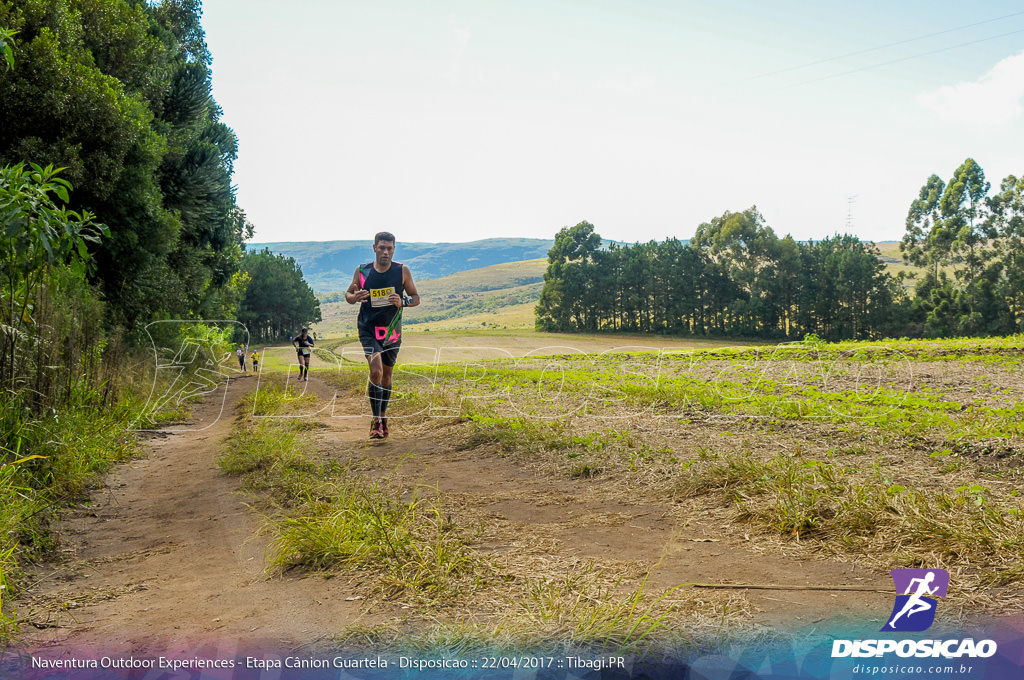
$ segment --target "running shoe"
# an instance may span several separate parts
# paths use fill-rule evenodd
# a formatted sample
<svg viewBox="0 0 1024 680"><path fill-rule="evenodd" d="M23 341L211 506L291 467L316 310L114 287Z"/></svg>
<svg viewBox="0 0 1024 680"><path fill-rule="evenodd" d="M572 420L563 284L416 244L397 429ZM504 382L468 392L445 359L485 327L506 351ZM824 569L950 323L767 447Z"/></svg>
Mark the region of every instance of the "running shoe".
<svg viewBox="0 0 1024 680"><path fill-rule="evenodd" d="M378 420L374 419L372 422L369 438L374 439L381 439L385 437L384 431L382 423Z"/></svg>
<svg viewBox="0 0 1024 680"><path fill-rule="evenodd" d="M381 422L382 426L382 438L386 439L389 435L388 420L387 418L382 418Z"/></svg>

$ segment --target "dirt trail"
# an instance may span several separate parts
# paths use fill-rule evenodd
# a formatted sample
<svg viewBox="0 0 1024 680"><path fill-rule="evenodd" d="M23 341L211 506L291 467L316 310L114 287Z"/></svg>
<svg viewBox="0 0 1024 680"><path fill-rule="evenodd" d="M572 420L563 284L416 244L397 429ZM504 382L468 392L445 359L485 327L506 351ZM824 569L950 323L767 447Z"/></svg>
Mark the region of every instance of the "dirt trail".
<svg viewBox="0 0 1024 680"><path fill-rule="evenodd" d="M224 475L215 464L219 446L235 421L231 406L256 383L252 377L230 380L223 392L196 407L193 420L200 429L170 434L144 434L146 456L121 465L88 505L67 513L59 528L65 557L64 563L38 575L39 581L18 610L32 622L24 626L30 645L101 649L112 652L182 652L210 643L293 647L314 642L361 619L361 609L342 583L320 578L266 578L264 567L265 538L258 534L258 519L237 492L238 480Z"/></svg>
<svg viewBox="0 0 1024 680"><path fill-rule="evenodd" d="M64 554L63 563L38 571L37 582L18 604L27 646L57 655L68 649L101 649L106 652L180 654L213 647L220 653L246 648L292 649L322 644L350 625L369 625L402 612L398 609L367 609L351 579L295 575L265 576L266 538L258 533L259 519L237 492L238 480L222 473L215 464L220 443L234 424L233 404L256 383L253 377L230 380L223 391L195 408L193 429L144 435L146 456L119 466L89 504L67 512L58 529ZM724 511L712 507L680 523L677 508L639 502L634 505L595 497L589 481L533 475L510 459L477 451L457 451L440 439L404 437L400 427L388 442L371 444L365 440L365 419L331 418L329 410L318 416L327 426L318 433L319 445L358 465L366 475L399 474L405 482L434 485L456 504L474 511L515 541L477 546L496 556L531 544L564 558L640 560L655 565L650 582L659 589L692 582L767 583L779 585L864 587L864 592L817 590L743 590L757 623L796 629L847 616L882 621L892 603L889 576L839 562L799 560L770 554L721 527L728 523ZM314 377L307 387L328 400L334 390ZM362 397L339 397L338 412L359 407Z"/></svg>

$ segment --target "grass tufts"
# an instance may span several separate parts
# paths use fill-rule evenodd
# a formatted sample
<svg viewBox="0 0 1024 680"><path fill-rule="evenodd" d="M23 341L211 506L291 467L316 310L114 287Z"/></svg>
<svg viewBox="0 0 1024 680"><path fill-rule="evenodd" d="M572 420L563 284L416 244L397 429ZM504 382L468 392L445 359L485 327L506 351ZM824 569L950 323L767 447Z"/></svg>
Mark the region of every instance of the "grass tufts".
<svg viewBox="0 0 1024 680"><path fill-rule="evenodd" d="M284 569L299 566L320 570L334 567L381 570L381 590L390 597L411 593L428 600L436 600L457 590L462 578L475 568L475 561L449 520L445 519L442 496L436 495L429 499L417 498L407 501L400 500L379 482L363 489L352 483L339 487L331 500L313 504L302 516L283 519L273 548L272 567Z"/></svg>

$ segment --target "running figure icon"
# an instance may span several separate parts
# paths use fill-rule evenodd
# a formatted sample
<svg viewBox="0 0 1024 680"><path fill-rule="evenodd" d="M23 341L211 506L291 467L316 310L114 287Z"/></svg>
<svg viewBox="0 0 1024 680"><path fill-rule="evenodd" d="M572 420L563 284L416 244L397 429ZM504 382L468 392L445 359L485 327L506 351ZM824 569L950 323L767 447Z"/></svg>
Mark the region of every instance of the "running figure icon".
<svg viewBox="0 0 1024 680"><path fill-rule="evenodd" d="M933 600L930 602L921 598L924 594L932 595L938 590L938 586L928 587L934 580L934 572L929 571L924 578L920 578L912 579L907 591L903 594L910 596L901 610L888 623L889 627L895 628L896 621L901 617L905 615L909 617L916 613L929 610L934 608ZM916 590L912 595L910 591L914 587L914 584L917 584Z"/></svg>
<svg viewBox="0 0 1024 680"><path fill-rule="evenodd" d="M898 594L889 620L881 631L901 631L908 632L925 630L933 624L937 606L937 599L931 596L945 597L949 583L949 573L942 569L895 569L891 573Z"/></svg>

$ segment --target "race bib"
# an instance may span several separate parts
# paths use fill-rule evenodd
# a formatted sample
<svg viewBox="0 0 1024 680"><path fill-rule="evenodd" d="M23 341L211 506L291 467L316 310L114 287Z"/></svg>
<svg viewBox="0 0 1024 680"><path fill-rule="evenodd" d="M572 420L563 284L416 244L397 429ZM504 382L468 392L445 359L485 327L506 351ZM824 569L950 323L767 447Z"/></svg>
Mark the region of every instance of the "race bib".
<svg viewBox="0 0 1024 680"><path fill-rule="evenodd" d="M395 287L386 287L388 288L370 289L370 299L372 307L381 307L389 305L388 297L395 292Z"/></svg>

